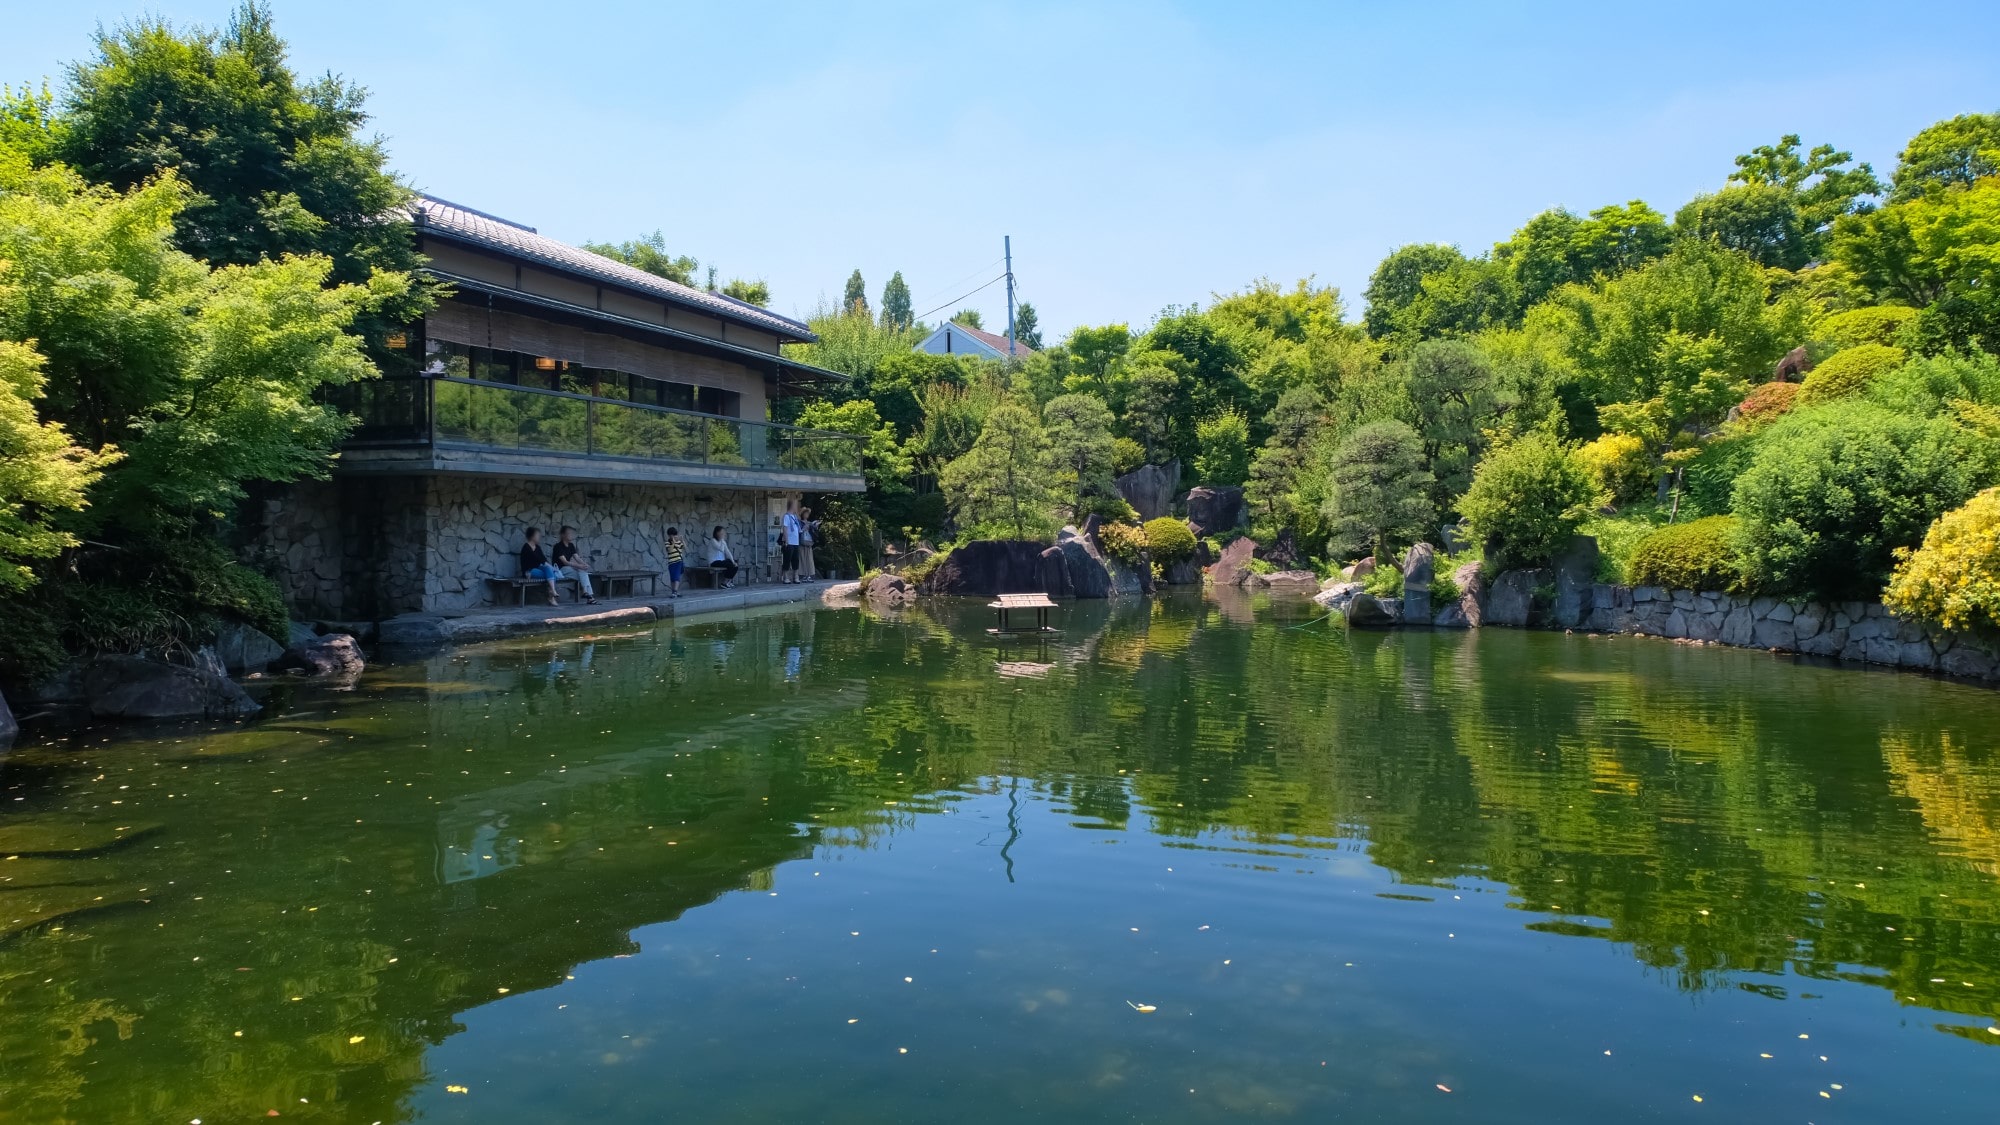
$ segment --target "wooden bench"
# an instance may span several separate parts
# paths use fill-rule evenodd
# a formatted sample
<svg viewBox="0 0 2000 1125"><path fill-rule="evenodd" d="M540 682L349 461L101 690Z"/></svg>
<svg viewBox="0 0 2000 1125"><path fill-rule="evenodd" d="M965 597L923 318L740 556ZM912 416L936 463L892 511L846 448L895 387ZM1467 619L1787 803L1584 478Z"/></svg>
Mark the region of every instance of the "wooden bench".
<svg viewBox="0 0 2000 1125"><path fill-rule="evenodd" d="M710 587L719 589L721 585L720 572L711 564L702 564L686 563L684 567L684 577L692 588L696 576L704 578ZM739 577L743 572L739 568Z"/></svg>
<svg viewBox="0 0 2000 1125"><path fill-rule="evenodd" d="M539 591L546 588L549 579L518 576L509 578L487 576L485 580L497 601L511 591L516 598L518 605L525 606L527 594L531 588ZM580 600L580 590L575 579L565 577L555 580L559 590L564 584L569 588L572 601Z"/></svg>
<svg viewBox="0 0 2000 1125"><path fill-rule="evenodd" d="M1048 623L1049 610L1057 607L1043 592L1022 594L1001 594L988 606L996 610L996 628L989 630L990 633L1001 634L1024 632L1053 632ZM1031 628L1012 628L1008 614L1015 609L1033 609L1036 614L1036 625Z"/></svg>
<svg viewBox="0 0 2000 1125"><path fill-rule="evenodd" d="M657 594L657 582L660 572L651 570L632 569L628 570L605 570L588 572L598 593L605 598L614 597L617 584L625 584L627 596L636 596L636 582L643 579L649 583L649 596Z"/></svg>

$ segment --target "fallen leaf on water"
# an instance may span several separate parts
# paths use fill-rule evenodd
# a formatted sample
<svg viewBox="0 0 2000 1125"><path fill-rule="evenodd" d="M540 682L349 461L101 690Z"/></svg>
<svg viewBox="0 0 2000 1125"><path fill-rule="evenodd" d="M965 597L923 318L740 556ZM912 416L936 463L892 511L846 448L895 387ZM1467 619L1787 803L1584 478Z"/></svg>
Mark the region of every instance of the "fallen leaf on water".
<svg viewBox="0 0 2000 1125"><path fill-rule="evenodd" d="M1692 1095L1692 1100L1698 1103L1703 1102L1703 1098L1700 1094Z"/></svg>
<svg viewBox="0 0 2000 1125"><path fill-rule="evenodd" d="M1452 1091L1449 1087L1440 1083L1435 1085L1440 1092L1451 1093Z"/></svg>
<svg viewBox="0 0 2000 1125"><path fill-rule="evenodd" d="M349 1045L361 1043L365 1040L365 1036L356 1035L349 1037L348 1041Z"/></svg>
<svg viewBox="0 0 2000 1125"><path fill-rule="evenodd" d="M1128 1000L1127 1003L1133 1010L1143 1013L1150 1013L1156 1011L1156 1006L1149 1004L1139 1004Z"/></svg>
<svg viewBox="0 0 2000 1125"><path fill-rule="evenodd" d="M469 1092L467 1087L460 1085L448 1085L446 1089L448 1093L459 1094L465 1094Z"/></svg>

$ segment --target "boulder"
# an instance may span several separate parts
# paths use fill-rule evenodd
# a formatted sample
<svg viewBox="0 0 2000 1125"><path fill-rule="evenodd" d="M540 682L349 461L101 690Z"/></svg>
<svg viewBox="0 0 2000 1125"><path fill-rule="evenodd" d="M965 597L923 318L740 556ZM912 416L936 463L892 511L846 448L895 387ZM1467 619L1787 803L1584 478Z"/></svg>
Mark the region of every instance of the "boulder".
<svg viewBox="0 0 2000 1125"><path fill-rule="evenodd" d="M351 676L359 674L366 666L358 643L352 636L345 634L330 634L314 638L311 642L295 644L286 650L278 665L281 670L298 670L310 675Z"/></svg>
<svg viewBox="0 0 2000 1125"><path fill-rule="evenodd" d="M219 631L213 646L227 672L235 676L262 672L284 655L285 646L248 624L235 623L226 626Z"/></svg>
<svg viewBox="0 0 2000 1125"><path fill-rule="evenodd" d="M92 714L100 718L150 720L202 718L223 719L244 717L261 709L244 691L227 677L209 669L175 665L137 655L106 655L93 659L83 673L85 699Z"/></svg>
<svg viewBox="0 0 2000 1125"><path fill-rule="evenodd" d="M1116 486L1122 498L1132 506L1141 521L1162 517L1168 514L1172 504L1174 491L1179 479L1179 461L1175 460L1165 465L1145 465L1132 472L1116 478Z"/></svg>
<svg viewBox="0 0 2000 1125"><path fill-rule="evenodd" d="M1562 628L1573 628L1582 624L1591 607L1591 594L1599 557L1598 543L1593 536L1574 535L1567 549L1557 559L1555 565L1555 599L1552 617L1553 624Z"/></svg>
<svg viewBox="0 0 2000 1125"><path fill-rule="evenodd" d="M1435 550L1430 544L1421 542L1412 546L1405 556L1403 571L1403 590L1402 621L1424 624L1432 619L1431 593L1435 564Z"/></svg>
<svg viewBox="0 0 2000 1125"><path fill-rule="evenodd" d="M1221 534L1249 524L1243 489L1239 487L1203 485L1192 489L1185 496L1187 519L1196 537Z"/></svg>
<svg viewBox="0 0 2000 1125"><path fill-rule="evenodd" d="M1254 556L1282 569L1295 569L1301 558L1294 533L1289 527L1281 531L1274 542L1267 546L1259 546Z"/></svg>
<svg viewBox="0 0 2000 1125"><path fill-rule="evenodd" d="M310 626L300 622L293 621L288 623L288 637L286 643L288 647L312 641L320 634Z"/></svg>
<svg viewBox="0 0 2000 1125"><path fill-rule="evenodd" d="M1434 628L1468 628L1471 624L1462 602L1450 602L1438 610L1431 621Z"/></svg>
<svg viewBox="0 0 2000 1125"><path fill-rule="evenodd" d="M1198 585L1202 583L1203 567L1197 559L1189 558L1165 566L1164 583L1168 585Z"/></svg>
<svg viewBox="0 0 2000 1125"><path fill-rule="evenodd" d="M992 596L1004 593L1043 592L1042 544L1024 540L975 540L955 548L933 572L929 580L931 592L949 596Z"/></svg>
<svg viewBox="0 0 2000 1125"><path fill-rule="evenodd" d="M872 602L891 605L899 605L914 599L915 591L905 579L898 575L887 573L883 573L872 576L862 589L861 593Z"/></svg>
<svg viewBox="0 0 2000 1125"><path fill-rule="evenodd" d="M1060 546L1052 546L1042 551L1040 556L1041 588L1050 598L1070 598L1075 596L1070 581L1064 553Z"/></svg>
<svg viewBox="0 0 2000 1125"><path fill-rule="evenodd" d="M1523 569L1505 572L1495 579L1488 595L1481 625L1504 625L1522 627L1529 625L1534 613L1533 599L1535 590L1549 580L1549 571L1541 569Z"/></svg>
<svg viewBox="0 0 2000 1125"><path fill-rule="evenodd" d="M1084 530L1066 526L1059 532L1057 547L1063 551L1068 583L1074 597L1084 599L1106 599L1117 591L1110 559L1104 552L1097 538L1095 522L1087 522Z"/></svg>
<svg viewBox="0 0 2000 1125"><path fill-rule="evenodd" d="M1465 627L1477 628L1485 623L1487 605L1489 597L1489 587L1485 580L1483 563L1475 561L1463 564L1454 571L1453 578L1461 593L1457 605Z"/></svg>
<svg viewBox="0 0 2000 1125"><path fill-rule="evenodd" d="M4 747L12 741L18 733L19 728L16 720L8 705L4 695L0 695L0 747Z"/></svg>
<svg viewBox="0 0 2000 1125"><path fill-rule="evenodd" d="M1346 605L1345 614L1348 624L1353 627L1372 628L1384 628L1394 626L1398 618L1376 597L1363 591L1356 593Z"/></svg>
<svg viewBox="0 0 2000 1125"><path fill-rule="evenodd" d="M1376 568L1374 557L1368 556L1341 569L1342 576L1350 580L1364 580L1372 574Z"/></svg>
<svg viewBox="0 0 2000 1125"><path fill-rule="evenodd" d="M1248 584L1281 592L1295 592L1306 594L1315 593L1319 586L1318 576L1314 572L1305 570L1288 570L1262 574L1254 574L1247 580Z"/></svg>
<svg viewBox="0 0 2000 1125"><path fill-rule="evenodd" d="M1358 595L1363 592L1363 584L1354 582L1337 582L1323 588L1313 597L1315 602L1325 608L1338 612L1344 612L1349 603Z"/></svg>
<svg viewBox="0 0 2000 1125"><path fill-rule="evenodd" d="M1212 583L1219 586L1238 585L1249 575L1248 564L1254 556L1256 545L1254 541L1246 537L1240 537L1224 548L1218 560L1208 568L1208 577Z"/></svg>

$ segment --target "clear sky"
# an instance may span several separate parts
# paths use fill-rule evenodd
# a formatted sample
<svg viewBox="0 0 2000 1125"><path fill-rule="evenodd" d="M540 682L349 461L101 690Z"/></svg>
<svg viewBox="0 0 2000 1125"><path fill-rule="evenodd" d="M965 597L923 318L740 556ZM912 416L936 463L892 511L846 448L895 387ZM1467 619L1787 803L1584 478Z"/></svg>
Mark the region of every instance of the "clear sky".
<svg viewBox="0 0 2000 1125"><path fill-rule="evenodd" d="M1056 335L1079 323L1147 322L1165 305L1205 302L1262 276L1337 284L1357 316L1368 273L1387 250L1409 241L1451 241L1476 254L1542 208L1645 199L1665 211L1725 180L1733 155L1792 131L1851 150L1886 175L1907 136L1943 116L2000 109L2000 3L1682 2L1673 4L1343 3L757 3L276 0L277 23L303 72L336 71L365 85L397 170L419 188L574 241L622 238L662 228L673 250L770 283L778 311L806 315L859 266L874 302L892 269L904 271L921 313L998 274L1002 234L1012 234L1020 289ZM0 79L37 80L87 52L93 26L152 11L179 22L222 23L230 0L0 2ZM997 285L968 300L993 325L1005 315Z"/></svg>

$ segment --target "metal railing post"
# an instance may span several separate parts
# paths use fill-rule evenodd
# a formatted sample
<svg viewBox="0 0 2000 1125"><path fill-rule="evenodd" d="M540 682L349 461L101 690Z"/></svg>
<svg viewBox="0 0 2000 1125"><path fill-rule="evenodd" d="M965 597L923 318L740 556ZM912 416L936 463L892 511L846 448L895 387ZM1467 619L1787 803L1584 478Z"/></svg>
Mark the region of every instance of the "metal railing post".
<svg viewBox="0 0 2000 1125"><path fill-rule="evenodd" d="M701 432L700 447L702 464L706 465L709 461L711 446L710 442L709 421L708 417L701 417Z"/></svg>

